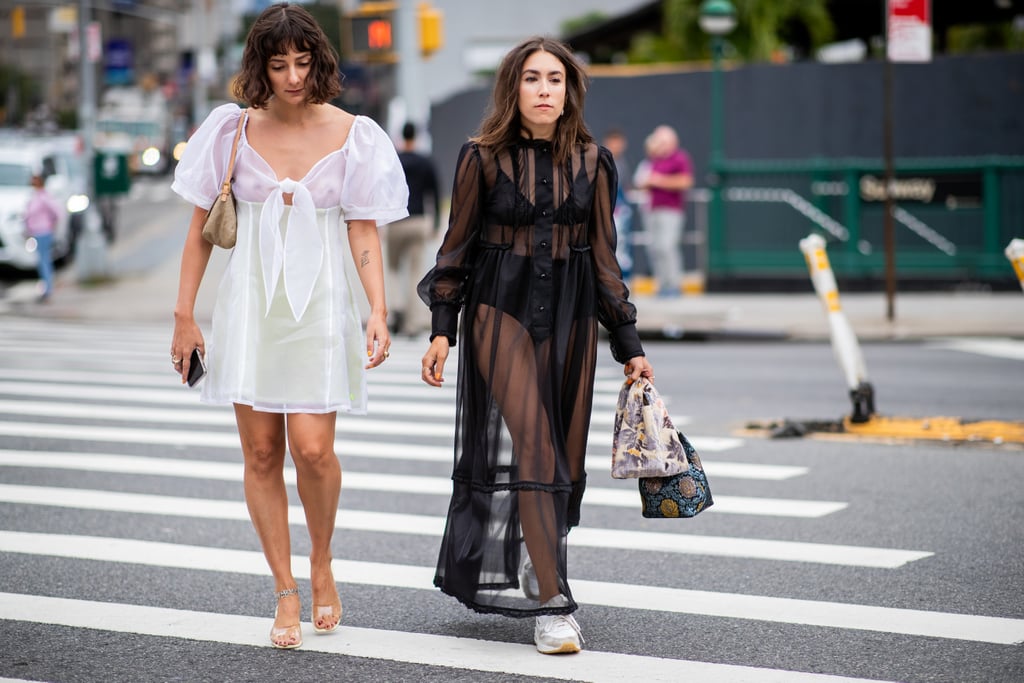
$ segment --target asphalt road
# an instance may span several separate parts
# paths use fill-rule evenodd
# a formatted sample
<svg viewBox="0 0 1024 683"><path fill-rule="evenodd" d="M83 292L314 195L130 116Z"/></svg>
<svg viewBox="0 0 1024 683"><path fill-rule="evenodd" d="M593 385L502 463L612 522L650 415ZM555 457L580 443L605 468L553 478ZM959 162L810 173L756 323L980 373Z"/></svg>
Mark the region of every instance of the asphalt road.
<svg viewBox="0 0 1024 683"><path fill-rule="evenodd" d="M432 390L417 381L424 340L396 340L389 364L371 374L371 416L339 418L337 450L346 476L333 551L346 614L339 634L317 637L306 622L304 649L285 653L268 647L273 587L244 507L237 440L229 410L198 405L196 393L180 386L166 365L168 325L150 322L80 322L6 314L0 320L0 576L0 677L51 681L405 681L630 680L999 682L1024 680L1024 562L1023 449L976 444L882 443L821 438L764 439L742 431L752 419L836 419L850 410L841 375L827 343L649 343L647 348L671 414L703 456L717 504L694 520L641 519L635 483L608 477L612 407L622 373L602 349L582 525L570 535L570 575L587 646L579 656L547 658L534 652L530 622L474 614L430 586L449 486L453 389ZM865 344L864 353L882 414L913 416L951 415L1020 420L1023 412L1022 341L1005 340L1009 354L992 356L989 346L936 341ZM303 605L311 604L305 567L309 541L298 512L291 534ZM156 231L140 218L132 252L140 258L161 248Z"/></svg>

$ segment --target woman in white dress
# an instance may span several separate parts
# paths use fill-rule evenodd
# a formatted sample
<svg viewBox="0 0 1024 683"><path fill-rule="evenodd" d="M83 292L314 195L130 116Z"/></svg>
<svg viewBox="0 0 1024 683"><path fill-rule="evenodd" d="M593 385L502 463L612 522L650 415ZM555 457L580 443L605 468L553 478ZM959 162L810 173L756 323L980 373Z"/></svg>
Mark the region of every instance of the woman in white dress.
<svg viewBox="0 0 1024 683"><path fill-rule="evenodd" d="M202 402L234 407L244 461L244 489L250 515L275 581L277 606L270 638L276 648L301 646L300 599L291 567L287 493L283 475L286 448L291 453L311 542L312 625L318 634L336 630L341 618L341 604L331 570L331 546L342 476L334 450L336 412L366 413L365 370L379 365L390 355L379 226L406 217L407 187L393 143L376 123L328 104L341 90L336 54L313 17L300 6L283 3L271 6L260 15L249 32L233 94L249 108L228 104L214 109L191 138L175 173L172 189L195 206L183 251L171 354L175 371L187 378L193 348L204 354L209 372L202 385ZM201 237L204 219L218 192L228 165L233 140L241 117L246 117L237 147L233 189L237 201L238 236L218 289L210 337L205 339L193 316L195 299L213 247ZM354 291L359 281L370 305L364 336Z"/></svg>

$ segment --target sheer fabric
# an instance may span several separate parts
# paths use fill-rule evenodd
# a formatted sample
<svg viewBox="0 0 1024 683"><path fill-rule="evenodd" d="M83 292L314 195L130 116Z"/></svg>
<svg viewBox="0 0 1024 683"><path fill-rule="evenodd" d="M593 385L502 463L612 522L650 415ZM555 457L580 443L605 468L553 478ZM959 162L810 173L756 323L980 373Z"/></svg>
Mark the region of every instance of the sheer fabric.
<svg viewBox="0 0 1024 683"><path fill-rule="evenodd" d="M578 523L585 480L584 462L591 410L599 322L609 330L613 355L620 363L643 353L635 327L635 314L615 256L615 230L612 218L617 181L612 154L596 145L580 146L565 165L553 163L550 142L525 140L497 157L471 143L460 151L452 197L450 223L433 269L420 281L419 294L433 312L432 336L445 335L459 350L453 493L435 578L435 585L475 610L519 617L576 610L567 579L566 534ZM525 599L517 575L525 551L533 562L543 597L560 593L568 598L567 607L541 609L538 602Z"/></svg>
<svg viewBox="0 0 1024 683"><path fill-rule="evenodd" d="M241 403L262 411L290 413L366 412L365 354L360 316L355 297L358 286L343 220L374 219L379 226L407 216L407 185L393 144L381 128L368 117L356 117L345 143L319 160L302 179L278 178L267 162L249 145L244 131L239 141L233 187L238 206L238 238L218 288L211 333L206 345L209 373L202 386L201 401L216 404ZM172 189L193 204L207 209L218 195L241 109L230 103L214 109L190 140L176 170Z"/></svg>

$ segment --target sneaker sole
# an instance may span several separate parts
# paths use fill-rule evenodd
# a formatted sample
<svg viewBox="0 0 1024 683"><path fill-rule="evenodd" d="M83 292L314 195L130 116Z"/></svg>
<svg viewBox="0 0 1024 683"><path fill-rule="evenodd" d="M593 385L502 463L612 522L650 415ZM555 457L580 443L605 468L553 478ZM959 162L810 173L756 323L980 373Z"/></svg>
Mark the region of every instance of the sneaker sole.
<svg viewBox="0 0 1024 683"><path fill-rule="evenodd" d="M538 646L538 651L543 654L572 654L580 652L581 648L577 645L573 643L568 642L562 644L558 649L540 649Z"/></svg>

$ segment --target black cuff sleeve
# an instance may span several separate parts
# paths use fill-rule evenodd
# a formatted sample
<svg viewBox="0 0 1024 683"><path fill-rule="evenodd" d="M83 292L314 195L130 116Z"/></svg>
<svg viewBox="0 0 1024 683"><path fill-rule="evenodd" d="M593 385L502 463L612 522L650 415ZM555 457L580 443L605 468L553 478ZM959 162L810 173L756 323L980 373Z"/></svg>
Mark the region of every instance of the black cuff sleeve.
<svg viewBox="0 0 1024 683"><path fill-rule="evenodd" d="M612 355L617 362L624 364L633 357L645 356L634 321L609 330Z"/></svg>
<svg viewBox="0 0 1024 683"><path fill-rule="evenodd" d="M430 338L431 342L436 336L444 336L448 338L449 344L452 348L456 345L456 341L458 326L458 319L459 311L461 307L453 304L436 303L431 306L432 320L432 325Z"/></svg>

